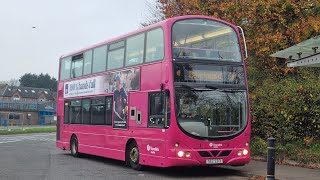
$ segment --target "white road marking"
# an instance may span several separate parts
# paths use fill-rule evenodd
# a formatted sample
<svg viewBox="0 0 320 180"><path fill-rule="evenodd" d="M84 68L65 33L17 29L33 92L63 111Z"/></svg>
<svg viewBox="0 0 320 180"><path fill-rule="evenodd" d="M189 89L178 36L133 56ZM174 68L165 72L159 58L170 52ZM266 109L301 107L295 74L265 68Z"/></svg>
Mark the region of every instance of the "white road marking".
<svg viewBox="0 0 320 180"><path fill-rule="evenodd" d="M0 144L9 143L25 141L56 141L55 134L26 134L24 135L14 135L0 136Z"/></svg>
<svg viewBox="0 0 320 180"><path fill-rule="evenodd" d="M18 142L22 140L16 140L14 141L5 141L1 142L0 140L0 144L14 142Z"/></svg>

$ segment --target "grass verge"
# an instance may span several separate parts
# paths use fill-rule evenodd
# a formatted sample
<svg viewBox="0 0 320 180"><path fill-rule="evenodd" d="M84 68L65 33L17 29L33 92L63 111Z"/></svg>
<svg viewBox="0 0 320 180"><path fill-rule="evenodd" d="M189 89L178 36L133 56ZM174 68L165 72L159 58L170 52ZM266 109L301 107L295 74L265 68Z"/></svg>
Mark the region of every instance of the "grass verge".
<svg viewBox="0 0 320 180"><path fill-rule="evenodd" d="M4 135L17 134L22 134L39 133L45 133L56 132L56 128L55 127L52 127L48 128L37 128L23 129L25 130L19 129L13 129L9 131L7 130L0 130L0 135Z"/></svg>
<svg viewBox="0 0 320 180"><path fill-rule="evenodd" d="M302 141L295 141L297 142L293 142L285 144L276 143L276 159L278 164L286 164L316 168L320 168L320 141L314 141L310 143L306 143ZM253 138L251 142L251 154L254 156L260 157L264 157L265 160L267 156L267 141L260 138Z"/></svg>

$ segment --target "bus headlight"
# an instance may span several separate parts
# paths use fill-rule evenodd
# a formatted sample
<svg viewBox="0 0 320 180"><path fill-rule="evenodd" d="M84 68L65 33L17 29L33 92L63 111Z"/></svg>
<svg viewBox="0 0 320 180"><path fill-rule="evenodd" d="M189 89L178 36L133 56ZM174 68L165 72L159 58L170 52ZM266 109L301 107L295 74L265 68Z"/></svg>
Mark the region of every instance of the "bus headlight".
<svg viewBox="0 0 320 180"><path fill-rule="evenodd" d="M243 150L243 155L247 155L248 154L248 150L246 149Z"/></svg>
<svg viewBox="0 0 320 180"><path fill-rule="evenodd" d="M179 158L180 156L180 158L184 156L184 152L183 151L179 151L177 154Z"/></svg>

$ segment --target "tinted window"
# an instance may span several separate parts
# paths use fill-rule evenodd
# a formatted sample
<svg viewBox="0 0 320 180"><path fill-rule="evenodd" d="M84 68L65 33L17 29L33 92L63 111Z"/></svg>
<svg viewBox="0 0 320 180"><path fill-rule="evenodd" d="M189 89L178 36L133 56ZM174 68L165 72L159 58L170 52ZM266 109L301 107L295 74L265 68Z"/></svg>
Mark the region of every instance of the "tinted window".
<svg viewBox="0 0 320 180"><path fill-rule="evenodd" d="M164 117L165 112L164 105L164 99L162 100L162 104L161 102L161 98L160 93L150 93L149 96L149 119L148 124L150 127L154 126L158 126L163 127L164 125L165 115Z"/></svg>
<svg viewBox="0 0 320 180"><path fill-rule="evenodd" d="M126 53L126 66L132 66L130 65L140 64L143 62L144 48L144 37L145 37L144 33L139 35L138 35L131 37L130 36L127 40Z"/></svg>
<svg viewBox="0 0 320 180"><path fill-rule="evenodd" d="M105 122L105 99L104 97L100 97L91 100L91 117L92 119L91 124L99 125L103 125Z"/></svg>
<svg viewBox="0 0 320 180"><path fill-rule="evenodd" d="M91 74L92 64L92 50L85 52L84 55L84 60L83 71L83 75L86 75Z"/></svg>
<svg viewBox="0 0 320 180"><path fill-rule="evenodd" d="M64 110L64 124L69 124L70 120L69 122L70 116L69 110L70 111L69 107L70 103L69 101L65 101Z"/></svg>
<svg viewBox="0 0 320 180"><path fill-rule="evenodd" d="M90 99L83 99L82 102L82 123L85 124L90 124L91 115L90 114Z"/></svg>
<svg viewBox="0 0 320 180"><path fill-rule="evenodd" d="M110 70L115 69L123 67L124 55L124 48L121 48L116 50L110 51L108 53L108 63L107 67L109 71Z"/></svg>
<svg viewBox="0 0 320 180"><path fill-rule="evenodd" d="M112 96L110 97L106 97L106 125L112 125L112 112L113 106L112 108L113 104L113 102L112 98L113 100Z"/></svg>
<svg viewBox="0 0 320 180"><path fill-rule="evenodd" d="M93 54L93 64L92 73L95 73L105 71L106 67L106 53L107 49L106 46L100 46L102 47L95 48Z"/></svg>
<svg viewBox="0 0 320 180"><path fill-rule="evenodd" d="M71 57L69 57L61 59L60 70L60 80L69 79L70 77L71 60Z"/></svg>
<svg viewBox="0 0 320 180"><path fill-rule="evenodd" d="M160 93L153 93L155 94L151 94L150 97L150 105L149 103L150 109L150 115L159 115L163 114L163 110L161 106L160 95Z"/></svg>
<svg viewBox="0 0 320 180"><path fill-rule="evenodd" d="M71 105L70 109L70 113L71 123L74 124L80 124L81 122L81 100L72 100L70 105Z"/></svg>
<svg viewBox="0 0 320 180"><path fill-rule="evenodd" d="M157 28L157 29L147 32L147 36L146 51L146 62L149 62L163 59L164 55L164 42L163 31L161 28Z"/></svg>

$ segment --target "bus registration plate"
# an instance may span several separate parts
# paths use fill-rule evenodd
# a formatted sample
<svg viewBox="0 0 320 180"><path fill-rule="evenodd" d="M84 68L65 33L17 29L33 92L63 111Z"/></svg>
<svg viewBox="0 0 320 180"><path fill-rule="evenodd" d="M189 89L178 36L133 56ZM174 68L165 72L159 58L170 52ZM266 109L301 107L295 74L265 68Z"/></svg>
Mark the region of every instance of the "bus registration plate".
<svg viewBox="0 0 320 180"><path fill-rule="evenodd" d="M223 163L223 159L207 159L206 162L206 164L222 164Z"/></svg>

